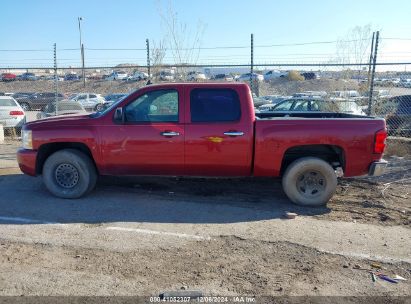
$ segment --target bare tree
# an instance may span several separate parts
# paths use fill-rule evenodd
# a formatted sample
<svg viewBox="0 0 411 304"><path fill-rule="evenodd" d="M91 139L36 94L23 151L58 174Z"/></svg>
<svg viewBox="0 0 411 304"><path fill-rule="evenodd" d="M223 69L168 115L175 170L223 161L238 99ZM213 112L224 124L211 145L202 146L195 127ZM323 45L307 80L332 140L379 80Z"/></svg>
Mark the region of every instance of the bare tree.
<svg viewBox="0 0 411 304"><path fill-rule="evenodd" d="M150 62L152 67L151 68L151 72L153 76L157 76L160 72L166 53L166 45L164 40L165 39L161 40L157 43L153 40L151 44L152 46L150 50Z"/></svg>
<svg viewBox="0 0 411 304"><path fill-rule="evenodd" d="M350 29L344 37L338 39L337 44L337 48L336 52L337 58L337 63L348 64L358 63L359 64L353 67L359 71L360 71L362 66L366 64L366 60L368 57L368 51L370 47L371 41L371 24L360 26L356 26Z"/></svg>
<svg viewBox="0 0 411 304"><path fill-rule="evenodd" d="M166 41L174 61L174 64L178 66L193 65L197 63L200 55L202 40L206 25L200 20L197 21L197 25L194 30L184 22L180 20L178 15L173 6L172 1L169 1L165 7L160 0L159 2L159 14L161 18L163 26L165 30L167 39ZM177 71L180 74L185 75L185 68L178 68Z"/></svg>

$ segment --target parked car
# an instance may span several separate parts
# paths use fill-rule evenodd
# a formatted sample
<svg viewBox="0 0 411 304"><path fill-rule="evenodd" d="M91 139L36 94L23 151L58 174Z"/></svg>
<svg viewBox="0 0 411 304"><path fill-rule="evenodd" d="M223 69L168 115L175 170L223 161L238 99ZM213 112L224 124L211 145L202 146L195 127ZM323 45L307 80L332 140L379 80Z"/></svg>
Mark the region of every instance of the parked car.
<svg viewBox="0 0 411 304"><path fill-rule="evenodd" d="M319 77L316 73L312 72L301 72L303 73L299 73L305 78L303 79L308 80L319 79Z"/></svg>
<svg viewBox="0 0 411 304"><path fill-rule="evenodd" d="M277 70L273 70L266 72L263 77L264 81L268 81L279 78L286 77L287 77L288 72L283 72Z"/></svg>
<svg viewBox="0 0 411 304"><path fill-rule="evenodd" d="M211 79L213 80L224 81L234 81L234 79L231 75L227 74L218 74L214 75Z"/></svg>
<svg viewBox="0 0 411 304"><path fill-rule="evenodd" d="M14 98L7 96L0 96L0 124L5 128L14 128L19 134L21 128L25 122L25 115L24 111Z"/></svg>
<svg viewBox="0 0 411 304"><path fill-rule="evenodd" d="M105 78L105 80L111 80L109 81L118 80L123 80L127 78L128 76L128 74L126 72L122 71L115 71L110 74L110 75Z"/></svg>
<svg viewBox="0 0 411 304"><path fill-rule="evenodd" d="M11 81L15 81L16 79L16 75L11 73L5 73L1 74L1 77L0 77L2 81L6 82Z"/></svg>
<svg viewBox="0 0 411 304"><path fill-rule="evenodd" d="M17 75L18 79L18 80L27 81L34 81L39 79L40 78L33 73L27 72L28 73L24 73L18 76Z"/></svg>
<svg viewBox="0 0 411 304"><path fill-rule="evenodd" d="M11 95L14 99L18 101L23 98L26 98L31 95L36 94L33 92L18 92Z"/></svg>
<svg viewBox="0 0 411 304"><path fill-rule="evenodd" d="M66 74L64 77L64 81L79 81L80 79L80 77L76 74Z"/></svg>
<svg viewBox="0 0 411 304"><path fill-rule="evenodd" d="M63 115L72 115L87 114L87 112L84 108L78 101L66 100L62 100L57 102L54 102L50 103L44 107L44 108L41 112L37 113L37 119L42 119L50 117L58 116Z"/></svg>
<svg viewBox="0 0 411 304"><path fill-rule="evenodd" d="M150 77L149 76L147 73L139 71L135 71L132 75L130 75L124 79L122 80L131 81L137 81L146 80Z"/></svg>
<svg viewBox="0 0 411 304"><path fill-rule="evenodd" d="M45 79L45 80L54 81L57 79L57 81L64 81L65 79L65 77L53 75L48 75L50 76L46 76Z"/></svg>
<svg viewBox="0 0 411 304"><path fill-rule="evenodd" d="M174 74L168 71L161 71L159 76L160 80L165 81L173 81L174 79Z"/></svg>
<svg viewBox="0 0 411 304"><path fill-rule="evenodd" d="M69 100L76 101L78 101L86 110L93 111L100 111L102 108L102 106L106 101L102 95L101 94L89 93L80 93L70 96Z"/></svg>
<svg viewBox="0 0 411 304"><path fill-rule="evenodd" d="M316 97L298 97L284 100L271 107L269 107L268 111L277 112L313 112L311 111L320 112L326 112L347 113L357 115L365 115L365 114L355 101L342 99L338 100L329 100L323 99Z"/></svg>
<svg viewBox="0 0 411 304"><path fill-rule="evenodd" d="M250 81L250 77L252 80L263 81L264 79L263 75L255 73L245 73L247 74L243 74L238 77L237 81L242 82L246 81L244 82Z"/></svg>
<svg viewBox="0 0 411 304"><path fill-rule="evenodd" d="M105 101L108 102L114 102L126 96L127 96L127 94L119 93L115 93L113 94L109 94L105 96L104 97Z"/></svg>
<svg viewBox="0 0 411 304"><path fill-rule="evenodd" d="M250 88L246 83L172 83L146 86L136 91L104 111L77 117L62 117L25 123L22 133L22 148L18 150L17 157L20 169L26 174L33 176L42 175L45 186L54 195L63 198L78 198L87 194L95 187L98 175L153 175L229 177L249 176L282 177L284 190L290 200L297 204L314 206L326 204L337 189L337 171L347 177L357 176L366 174L377 175L382 173L387 164L382 158L385 147L386 132L384 119L358 116L341 113L260 113L257 120L253 109Z"/></svg>
<svg viewBox="0 0 411 304"><path fill-rule="evenodd" d="M295 93L291 96L296 97L315 97L322 98L326 96L327 96L327 92L323 91L303 91L305 92Z"/></svg>
<svg viewBox="0 0 411 304"><path fill-rule="evenodd" d="M340 98L359 99L364 99L358 91L354 90L348 90L344 91L334 91L330 93L330 97L333 98Z"/></svg>
<svg viewBox="0 0 411 304"><path fill-rule="evenodd" d="M205 81L207 79L204 73L193 71L192 71L187 74L187 81Z"/></svg>
<svg viewBox="0 0 411 304"><path fill-rule="evenodd" d="M35 93L31 95L17 99L17 101L24 110L24 111L37 110L41 110L45 106L51 102L55 101L56 100L55 93L49 92L42 92L40 93ZM61 100L65 98L64 94L58 93L57 96L57 100Z"/></svg>
<svg viewBox="0 0 411 304"><path fill-rule="evenodd" d="M389 100L394 106L392 112L387 114L386 119L388 132L390 135L394 135L407 137L411 137L411 95L403 95L394 97Z"/></svg>
<svg viewBox="0 0 411 304"><path fill-rule="evenodd" d="M333 102L336 106L337 104L337 111L343 113L348 113L356 115L366 115L366 114L362 108L358 105L356 101L348 99L341 99L337 100L338 99L330 101Z"/></svg>
<svg viewBox="0 0 411 304"><path fill-rule="evenodd" d="M292 96L274 95L265 95L267 96L262 96L262 100L263 99L267 101L267 103L276 104L286 99L288 99L292 98Z"/></svg>

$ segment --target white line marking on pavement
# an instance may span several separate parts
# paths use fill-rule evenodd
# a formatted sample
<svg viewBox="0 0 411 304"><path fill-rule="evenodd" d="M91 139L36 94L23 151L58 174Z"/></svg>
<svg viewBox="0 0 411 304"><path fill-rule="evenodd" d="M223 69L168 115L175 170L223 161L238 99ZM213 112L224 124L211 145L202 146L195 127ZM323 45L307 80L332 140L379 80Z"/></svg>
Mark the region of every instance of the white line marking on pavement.
<svg viewBox="0 0 411 304"><path fill-rule="evenodd" d="M9 221L23 223L29 223L46 224L58 224L60 223L44 221L40 220L26 218L18 217L12 217L0 216L0 222L1 220L5 221Z"/></svg>
<svg viewBox="0 0 411 304"><path fill-rule="evenodd" d="M158 235L172 236L182 238L189 238L201 240L209 240L212 238L205 236L193 235L181 233L167 232L159 231L144 229L133 228L117 227L108 227L105 229L109 230L124 231L129 232L133 232L145 234Z"/></svg>

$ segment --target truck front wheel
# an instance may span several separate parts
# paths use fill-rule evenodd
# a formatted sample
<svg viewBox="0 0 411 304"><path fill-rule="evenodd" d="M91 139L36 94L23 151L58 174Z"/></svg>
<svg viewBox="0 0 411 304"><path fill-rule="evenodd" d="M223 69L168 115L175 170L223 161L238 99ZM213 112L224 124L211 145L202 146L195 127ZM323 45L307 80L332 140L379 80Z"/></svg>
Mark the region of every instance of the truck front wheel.
<svg viewBox="0 0 411 304"><path fill-rule="evenodd" d="M321 159L313 157L304 157L296 160L288 166L282 180L283 190L291 201L298 205L311 206L316 206L325 205L333 195L335 192L337 184L337 177L334 170L329 163Z"/></svg>
<svg viewBox="0 0 411 304"><path fill-rule="evenodd" d="M79 198L87 194L95 187L97 179L97 173L94 165L90 158L80 151L73 149L65 149L56 152L49 156L46 160L43 167L43 181L47 189L57 197L71 199Z"/></svg>

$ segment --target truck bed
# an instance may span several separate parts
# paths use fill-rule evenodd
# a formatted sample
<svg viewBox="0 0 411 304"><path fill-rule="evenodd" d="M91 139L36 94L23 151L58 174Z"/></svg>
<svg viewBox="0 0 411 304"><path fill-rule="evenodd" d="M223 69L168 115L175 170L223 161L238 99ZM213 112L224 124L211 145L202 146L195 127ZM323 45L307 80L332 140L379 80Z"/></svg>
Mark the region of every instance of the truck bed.
<svg viewBox="0 0 411 304"><path fill-rule="evenodd" d="M270 176L274 171L274 176L280 176L285 156L291 153L304 154L304 150L310 149L310 156L319 157L321 152L316 147L327 147L331 150L341 151L341 165L344 170L344 176L358 176L367 174L371 163L381 158L381 154L374 154L373 151L375 135L377 131L385 129L385 121L379 118L338 113L326 113L322 112L304 113L284 113L265 113L260 117L260 113L255 113L261 118L256 119L255 126L254 176Z"/></svg>

